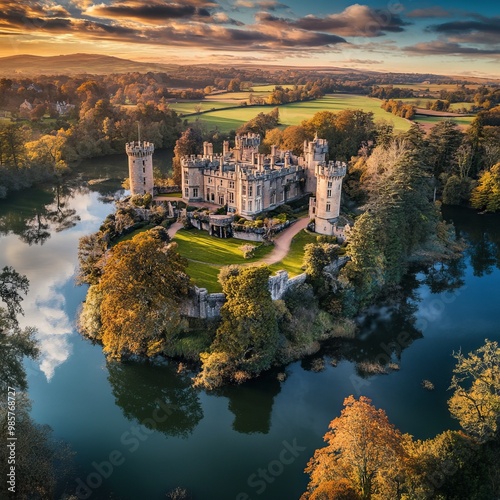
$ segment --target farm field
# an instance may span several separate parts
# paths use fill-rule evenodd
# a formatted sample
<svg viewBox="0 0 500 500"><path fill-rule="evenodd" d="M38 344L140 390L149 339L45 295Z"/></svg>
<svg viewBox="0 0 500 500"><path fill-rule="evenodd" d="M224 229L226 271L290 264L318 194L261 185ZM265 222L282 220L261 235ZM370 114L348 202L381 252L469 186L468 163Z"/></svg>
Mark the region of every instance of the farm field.
<svg viewBox="0 0 500 500"><path fill-rule="evenodd" d="M336 112L348 109L360 109L373 112L376 121L382 119L393 123L396 131L407 131L411 125L409 121L386 112L380 107L382 101L365 96L346 94L331 94L317 100L294 103L278 106L280 111L280 119L282 126L297 125L303 121L310 118L318 111L329 111ZM269 106L255 106L209 112L195 117L209 129L218 129L225 132L234 130L261 112L267 113L273 108Z"/></svg>
<svg viewBox="0 0 500 500"><path fill-rule="evenodd" d="M433 84L420 83L416 84L397 84L379 85L382 87L389 87L418 90L422 92L426 91L431 92L439 92L442 90L457 90L461 88L461 85L453 84ZM465 88L473 89L477 89L482 85L478 84L466 84Z"/></svg>
<svg viewBox="0 0 500 500"><path fill-rule="evenodd" d="M394 99L396 100L400 100L405 103L412 104L420 108L425 108L428 101L432 103L438 100L437 98L429 99L431 98L402 98L400 99ZM450 111L456 111L463 108L469 109L474 104L467 102L460 102L456 103L450 103Z"/></svg>
<svg viewBox="0 0 500 500"><path fill-rule="evenodd" d="M427 129L433 126L439 122L445 120L450 120L456 123L463 128L468 127L475 118L474 116L465 116L446 118L435 116L421 116L417 115L414 119L415 122L423 125L425 129Z"/></svg>

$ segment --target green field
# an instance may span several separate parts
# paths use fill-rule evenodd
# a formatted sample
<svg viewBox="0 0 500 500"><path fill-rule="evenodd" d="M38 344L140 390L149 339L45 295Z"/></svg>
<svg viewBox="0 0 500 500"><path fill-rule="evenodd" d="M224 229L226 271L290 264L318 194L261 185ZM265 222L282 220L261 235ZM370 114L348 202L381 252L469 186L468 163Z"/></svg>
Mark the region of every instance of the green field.
<svg viewBox="0 0 500 500"><path fill-rule="evenodd" d="M403 98L399 99L394 100L400 100L405 103L413 104L417 107L425 109L427 102L434 102L438 100L437 98ZM456 103L450 103L450 111L454 111L463 108L470 109L471 106L473 106L473 103L465 102L460 102Z"/></svg>
<svg viewBox="0 0 500 500"><path fill-rule="evenodd" d="M420 123L424 125L429 125L431 126L436 124L441 121L447 120L451 120L459 125L464 127L468 127L475 118L474 116L452 117L427 116L421 116L417 115L414 119L416 123Z"/></svg>
<svg viewBox="0 0 500 500"><path fill-rule="evenodd" d="M407 131L412 124L404 119L386 112L380 107L381 101L377 99L369 98L365 96L346 94L332 94L316 100L294 103L278 106L280 110L280 120L283 126L298 125L304 120L311 118L316 112L325 110L335 112L347 109L360 109L373 112L375 120L382 119L393 123L396 131ZM268 106L255 106L209 112L195 117L210 129L218 129L225 132L236 129L261 112L268 113L274 108Z"/></svg>

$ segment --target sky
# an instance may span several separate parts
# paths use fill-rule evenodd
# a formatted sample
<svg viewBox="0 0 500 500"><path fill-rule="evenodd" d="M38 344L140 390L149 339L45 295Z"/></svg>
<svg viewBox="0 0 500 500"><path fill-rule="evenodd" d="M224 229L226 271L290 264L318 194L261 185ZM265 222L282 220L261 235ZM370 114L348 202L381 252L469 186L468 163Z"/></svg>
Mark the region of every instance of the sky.
<svg viewBox="0 0 500 500"><path fill-rule="evenodd" d="M396 72L428 73L500 78L500 2L496 0L476 2L460 0L378 0L356 3L340 0L153 0L146 1L130 0L65 0L58 2L50 0L0 0L0 56L25 54L50 55L81 53L105 54L140 61L183 64L222 64L251 63L258 65L322 66Z"/></svg>

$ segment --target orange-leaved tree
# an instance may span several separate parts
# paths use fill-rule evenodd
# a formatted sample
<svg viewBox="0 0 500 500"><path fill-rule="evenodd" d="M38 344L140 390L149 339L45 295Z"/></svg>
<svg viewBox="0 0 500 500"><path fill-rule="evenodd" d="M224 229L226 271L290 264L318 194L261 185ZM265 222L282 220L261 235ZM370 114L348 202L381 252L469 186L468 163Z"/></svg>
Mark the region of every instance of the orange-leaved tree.
<svg viewBox="0 0 500 500"><path fill-rule="evenodd" d="M359 499L371 499L374 493L382 493L385 498L398 498L400 489L404 481L403 469L405 462L405 454L402 444L403 435L389 421L385 412L381 409L377 409L371 404L371 400L363 396L356 400L352 395L344 399L344 408L339 416L330 423L329 430L324 436L327 446L317 450L304 471L310 474L309 490L303 495L302 500L316 498L354 498L355 493ZM342 485L340 492L334 483ZM323 491L325 495L318 495L318 490Z"/></svg>

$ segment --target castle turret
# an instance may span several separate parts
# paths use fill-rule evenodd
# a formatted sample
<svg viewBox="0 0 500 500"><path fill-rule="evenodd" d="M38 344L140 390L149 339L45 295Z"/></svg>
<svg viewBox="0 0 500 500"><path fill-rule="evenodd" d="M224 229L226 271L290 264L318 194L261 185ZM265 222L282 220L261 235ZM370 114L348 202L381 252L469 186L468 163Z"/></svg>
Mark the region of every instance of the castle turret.
<svg viewBox="0 0 500 500"><path fill-rule="evenodd" d="M341 191L342 181L346 173L346 164L342 162L331 162L327 164L318 164L315 168L315 176L317 180L316 197L310 199L310 217L315 219L315 232L320 234L331 235L335 235L335 223L340 214Z"/></svg>
<svg viewBox="0 0 500 500"><path fill-rule="evenodd" d="M153 194L153 166L152 157L154 150L154 143L135 141L126 144L126 151L128 158L130 189L132 195L142 195L148 193Z"/></svg>

